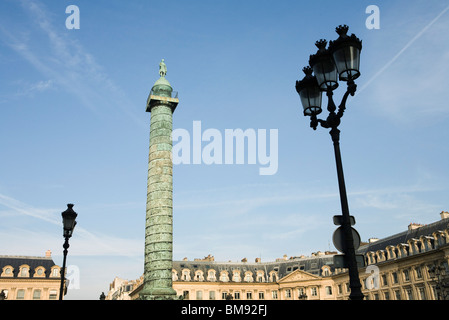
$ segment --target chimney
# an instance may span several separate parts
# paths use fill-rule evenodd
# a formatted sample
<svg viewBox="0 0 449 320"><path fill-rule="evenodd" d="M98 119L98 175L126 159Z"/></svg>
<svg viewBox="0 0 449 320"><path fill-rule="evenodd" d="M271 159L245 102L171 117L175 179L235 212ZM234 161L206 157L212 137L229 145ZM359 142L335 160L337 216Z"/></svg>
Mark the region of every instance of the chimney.
<svg viewBox="0 0 449 320"><path fill-rule="evenodd" d="M445 219L449 218L449 212L445 211L443 211L440 213L441 219Z"/></svg>
<svg viewBox="0 0 449 320"><path fill-rule="evenodd" d="M370 238L369 237L368 242L371 243L375 242L379 240L380 239L376 238L372 237L374 238Z"/></svg>
<svg viewBox="0 0 449 320"><path fill-rule="evenodd" d="M241 262L246 263L247 262L247 258L243 258L241 261Z"/></svg>
<svg viewBox="0 0 449 320"><path fill-rule="evenodd" d="M255 258L255 262L258 263L262 262L261 261L261 258Z"/></svg>
<svg viewBox="0 0 449 320"><path fill-rule="evenodd" d="M416 223L410 223L408 226L408 230L413 230L421 227L423 225Z"/></svg>
<svg viewBox="0 0 449 320"><path fill-rule="evenodd" d="M45 253L45 257L47 258L51 258L51 250L47 250Z"/></svg>

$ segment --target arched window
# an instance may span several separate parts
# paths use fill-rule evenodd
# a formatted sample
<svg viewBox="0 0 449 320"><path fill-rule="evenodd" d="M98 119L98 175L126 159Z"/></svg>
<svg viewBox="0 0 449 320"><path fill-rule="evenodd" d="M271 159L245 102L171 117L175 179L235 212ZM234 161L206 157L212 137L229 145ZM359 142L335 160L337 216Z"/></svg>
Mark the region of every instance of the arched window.
<svg viewBox="0 0 449 320"><path fill-rule="evenodd" d="M256 279L257 282L263 282L265 281L264 276L264 272L262 270L258 270L257 272Z"/></svg>
<svg viewBox="0 0 449 320"><path fill-rule="evenodd" d="M190 274L190 270L188 269L183 269L182 272L182 276L181 280L186 281L190 281L191 279Z"/></svg>
<svg viewBox="0 0 449 320"><path fill-rule="evenodd" d="M248 270L245 274L244 281L247 282L253 282L253 277L251 272L249 271Z"/></svg>
<svg viewBox="0 0 449 320"><path fill-rule="evenodd" d="M29 277L29 266L27 265L21 265L19 271L20 269L19 273L19 277Z"/></svg>
<svg viewBox="0 0 449 320"><path fill-rule="evenodd" d="M241 280L240 271L236 270L233 271L232 281L236 282L240 282Z"/></svg>
<svg viewBox="0 0 449 320"><path fill-rule="evenodd" d="M203 272L201 270L197 270L195 273L194 280L197 281L204 281L204 279Z"/></svg>
<svg viewBox="0 0 449 320"><path fill-rule="evenodd" d="M222 271L220 274L220 281L224 282L228 282L229 280L229 279L227 271Z"/></svg>
<svg viewBox="0 0 449 320"><path fill-rule="evenodd" d="M216 271L212 269L211 268L208 272L207 280L210 281L211 281L215 282L216 280Z"/></svg>

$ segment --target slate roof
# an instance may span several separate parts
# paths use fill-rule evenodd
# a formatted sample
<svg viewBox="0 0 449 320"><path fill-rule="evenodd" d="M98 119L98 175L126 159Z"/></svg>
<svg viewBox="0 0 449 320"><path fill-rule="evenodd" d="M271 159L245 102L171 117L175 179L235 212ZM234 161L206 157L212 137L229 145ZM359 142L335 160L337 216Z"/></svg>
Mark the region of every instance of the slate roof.
<svg viewBox="0 0 449 320"><path fill-rule="evenodd" d="M232 278L232 270L239 270L241 273L241 277L243 278L245 271L251 271L255 275L258 270L263 270L265 278L273 269L277 272L279 279L281 279L292 272L298 269L317 275L321 275L321 268L325 265L333 266L333 255L324 255L324 256L301 258L295 258L281 261L252 263L250 262L228 262L206 261L173 261L173 267L177 272L180 277L183 269L189 269L191 278L193 280L196 270L201 270L206 279L208 270L215 269L217 278L219 277L220 272L224 270L228 272L230 279Z"/></svg>
<svg viewBox="0 0 449 320"><path fill-rule="evenodd" d="M449 228L449 219L446 218L427 225L424 225L418 228L411 230L407 230L385 238L376 241L359 247L356 254L364 254L370 251L376 252L378 250L385 250L386 247L390 245L395 246L401 243L407 243L408 240L413 238L418 239L422 236L429 236L433 233L437 231L442 231Z"/></svg>
<svg viewBox="0 0 449 320"><path fill-rule="evenodd" d="M12 266L14 268L13 273L13 277L17 278L20 270L19 267L24 264L28 265L30 268L29 273L30 277L33 277L35 269L40 266L45 267L45 278L49 278L51 269L55 264L51 257L40 257L18 256L0 256L0 274L4 267L8 265Z"/></svg>

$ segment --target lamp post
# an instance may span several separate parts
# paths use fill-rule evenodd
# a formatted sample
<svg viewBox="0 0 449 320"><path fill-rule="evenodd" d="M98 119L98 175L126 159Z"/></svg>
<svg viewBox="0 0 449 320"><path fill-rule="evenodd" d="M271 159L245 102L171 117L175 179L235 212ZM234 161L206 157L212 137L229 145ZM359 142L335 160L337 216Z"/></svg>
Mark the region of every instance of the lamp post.
<svg viewBox="0 0 449 320"><path fill-rule="evenodd" d="M69 239L72 235L76 224L76 220L77 214L73 209L74 204L67 204L67 210L62 212L63 226L63 234L65 241L63 247L64 248L63 255L63 265L61 271L61 280L60 289L59 300L63 300L64 282L65 278L66 260L67 255L69 246Z"/></svg>
<svg viewBox="0 0 449 320"><path fill-rule="evenodd" d="M360 75L359 66L362 43L354 34L347 36L348 28L345 24L336 28L339 38L329 42L329 46L326 50L327 40L321 39L315 43L318 48L317 53L309 57L309 65L303 69L305 76L301 81L296 81L296 88L303 106L305 116L310 116L310 125L315 131L319 123L324 128L329 128L334 147L342 213L341 222L344 238L344 259L349 271L351 293L350 300L363 300L356 258L351 222L345 185L339 142L340 136L339 126L346 107L346 102L349 95L354 96L356 89L355 81ZM347 83L347 89L337 109L333 99L333 92L339 85L338 81L343 81ZM328 99L328 107L329 114L326 120L318 119L317 115L321 113L322 92L326 92Z"/></svg>

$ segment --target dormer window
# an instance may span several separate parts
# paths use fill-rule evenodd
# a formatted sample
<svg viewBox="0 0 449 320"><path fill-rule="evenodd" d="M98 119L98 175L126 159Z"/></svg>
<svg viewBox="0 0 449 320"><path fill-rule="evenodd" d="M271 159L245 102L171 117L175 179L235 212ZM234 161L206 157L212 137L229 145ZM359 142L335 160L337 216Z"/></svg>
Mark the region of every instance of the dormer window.
<svg viewBox="0 0 449 320"><path fill-rule="evenodd" d="M19 277L29 277L29 267L26 265L22 265L21 267L20 265Z"/></svg>

